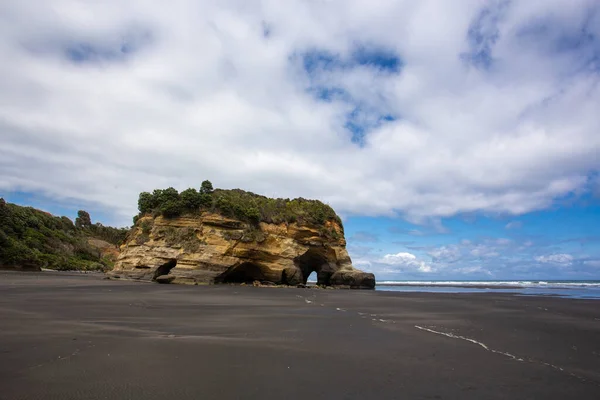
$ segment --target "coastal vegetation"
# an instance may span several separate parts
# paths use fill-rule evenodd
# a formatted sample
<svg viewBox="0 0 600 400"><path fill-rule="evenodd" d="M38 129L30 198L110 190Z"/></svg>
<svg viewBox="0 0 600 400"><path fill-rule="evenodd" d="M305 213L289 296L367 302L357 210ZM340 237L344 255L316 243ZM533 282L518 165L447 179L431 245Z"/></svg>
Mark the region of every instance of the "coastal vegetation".
<svg viewBox="0 0 600 400"><path fill-rule="evenodd" d="M111 269L114 261L100 249L91 243L102 243L106 245L118 246L126 237L128 230L104 226L100 223L92 224L89 213L83 210L79 211L75 223L66 217L58 217L37 209L15 205L0 199L0 267L13 267L31 269L45 268L59 270L92 270L105 271Z"/></svg>
<svg viewBox="0 0 600 400"><path fill-rule="evenodd" d="M142 192L139 196L138 204L139 214L134 219L134 224L141 216L150 214L156 216L161 215L167 218L171 218L186 214L192 214L207 211L218 213L224 216L235 218L248 223L256 225L260 222L273 223L292 223L324 225L328 221L334 221L342 228L341 220L330 206L320 201L301 198L291 199L271 198L239 189L214 189L210 181L204 181L198 190L194 188L186 189L180 193L172 187L165 189L157 189L152 192Z"/></svg>

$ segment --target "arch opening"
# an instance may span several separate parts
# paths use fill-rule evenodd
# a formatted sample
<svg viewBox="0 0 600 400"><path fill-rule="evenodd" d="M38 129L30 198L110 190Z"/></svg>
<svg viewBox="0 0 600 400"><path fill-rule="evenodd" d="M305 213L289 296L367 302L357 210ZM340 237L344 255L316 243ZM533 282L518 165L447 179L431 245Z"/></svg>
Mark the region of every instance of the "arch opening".
<svg viewBox="0 0 600 400"><path fill-rule="evenodd" d="M155 271L152 280L155 281L159 277L164 275L168 275L173 268L177 265L177 260L175 259L171 259L166 263L158 267Z"/></svg>
<svg viewBox="0 0 600 400"><path fill-rule="evenodd" d="M311 249L294 260L297 267L301 270L302 274L303 283L306 284L310 275L316 272L316 284L326 286L330 285L330 280L332 273L329 263L326 256L320 252L313 249Z"/></svg>
<svg viewBox="0 0 600 400"><path fill-rule="evenodd" d="M252 283L255 281L265 281L266 278L261 268L257 265L249 262L246 262L231 268L224 273L220 276L214 280L218 283Z"/></svg>

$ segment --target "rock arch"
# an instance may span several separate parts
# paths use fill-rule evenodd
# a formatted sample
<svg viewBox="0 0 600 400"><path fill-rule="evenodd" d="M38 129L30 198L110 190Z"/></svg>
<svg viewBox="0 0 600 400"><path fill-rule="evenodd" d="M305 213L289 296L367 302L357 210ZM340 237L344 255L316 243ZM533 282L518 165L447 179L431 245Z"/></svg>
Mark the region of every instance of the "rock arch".
<svg viewBox="0 0 600 400"><path fill-rule="evenodd" d="M315 249L311 248L300 256L295 258L294 261L295 266L302 272L302 283L306 284L309 276L312 272L316 272L317 276L317 284L328 286L331 284L330 280L335 268L335 263L331 262L326 252L319 249Z"/></svg>

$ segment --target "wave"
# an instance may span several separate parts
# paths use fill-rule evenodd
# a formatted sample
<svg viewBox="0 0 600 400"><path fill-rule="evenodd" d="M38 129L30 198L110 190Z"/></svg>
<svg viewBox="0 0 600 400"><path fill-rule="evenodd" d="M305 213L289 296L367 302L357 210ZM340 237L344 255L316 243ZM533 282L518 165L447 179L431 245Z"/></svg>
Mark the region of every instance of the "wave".
<svg viewBox="0 0 600 400"><path fill-rule="evenodd" d="M387 281L377 282L377 286L410 286L433 287L454 287L489 288L562 288L566 289L571 288L600 288L600 281L534 281L517 280L513 281Z"/></svg>

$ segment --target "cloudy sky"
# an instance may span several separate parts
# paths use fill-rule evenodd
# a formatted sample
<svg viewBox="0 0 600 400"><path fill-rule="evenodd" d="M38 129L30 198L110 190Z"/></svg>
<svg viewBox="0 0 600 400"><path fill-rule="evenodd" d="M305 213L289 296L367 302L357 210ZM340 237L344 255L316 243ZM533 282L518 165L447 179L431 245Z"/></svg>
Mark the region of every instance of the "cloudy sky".
<svg viewBox="0 0 600 400"><path fill-rule="evenodd" d="M460 1L344 0L219 0L124 1L4 0L0 7L0 194L8 200L71 216L80 208L89 210L93 218L107 224L130 225L139 192L172 185L180 190L210 179L217 188L238 187L271 196L320 198L344 215L349 251L356 265L375 272L379 279L600 279L600 5L597 0Z"/></svg>

